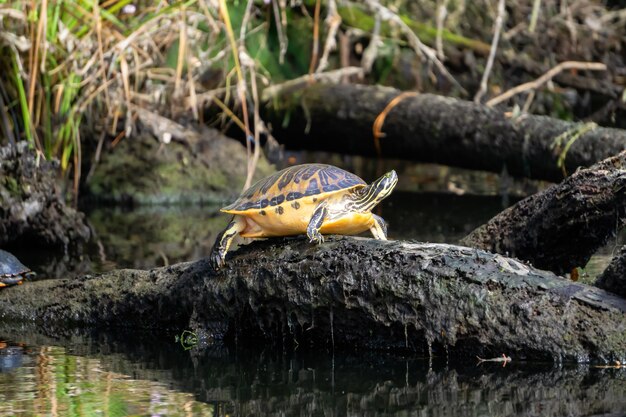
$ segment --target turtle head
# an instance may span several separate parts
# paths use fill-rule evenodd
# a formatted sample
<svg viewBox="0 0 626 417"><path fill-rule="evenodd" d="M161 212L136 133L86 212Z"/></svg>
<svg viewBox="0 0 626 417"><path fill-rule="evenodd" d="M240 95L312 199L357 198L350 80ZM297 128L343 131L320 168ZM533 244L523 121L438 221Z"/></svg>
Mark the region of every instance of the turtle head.
<svg viewBox="0 0 626 417"><path fill-rule="evenodd" d="M359 211L365 212L371 210L379 203L390 194L396 185L398 180L398 177L394 169L373 182L369 185L359 190L356 196L356 203Z"/></svg>

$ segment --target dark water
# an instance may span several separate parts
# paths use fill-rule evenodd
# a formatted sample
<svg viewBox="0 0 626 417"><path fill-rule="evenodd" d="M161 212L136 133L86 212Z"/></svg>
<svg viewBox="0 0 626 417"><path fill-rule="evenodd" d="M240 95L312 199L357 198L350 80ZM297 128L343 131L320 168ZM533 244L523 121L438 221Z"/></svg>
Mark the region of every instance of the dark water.
<svg viewBox="0 0 626 417"><path fill-rule="evenodd" d="M68 330L66 334L48 334L42 329L3 322L0 317L0 416L255 416L594 416L599 415L626 416L626 369L511 362L504 368L500 362L456 363L450 358L402 357L370 352L355 356L326 351L308 352L244 351L242 347L232 347L228 350L198 349L176 337L181 334L158 334L113 330L106 332L76 332ZM124 267L147 268L206 257L215 238L228 221L228 217L217 213L217 207L170 208L156 207L129 211L107 208L88 210L88 218L98 238L80 258L70 258L49 253L22 251L16 254L44 278L58 278ZM388 221L390 238L453 243L501 210L504 202L497 197L426 193L396 193L376 211ZM622 234L591 261L587 271L601 271L610 258L611 249L625 240Z"/></svg>
<svg viewBox="0 0 626 417"><path fill-rule="evenodd" d="M0 416L74 415L79 416L352 416L569 416L626 415L626 370L513 362L504 367L499 363L454 363L443 358L400 357L377 353L365 353L357 357L323 351L315 353L226 350L187 350L170 335L131 333L74 333L50 336L33 329L0 325L0 334L11 333L14 338L0 354Z"/></svg>

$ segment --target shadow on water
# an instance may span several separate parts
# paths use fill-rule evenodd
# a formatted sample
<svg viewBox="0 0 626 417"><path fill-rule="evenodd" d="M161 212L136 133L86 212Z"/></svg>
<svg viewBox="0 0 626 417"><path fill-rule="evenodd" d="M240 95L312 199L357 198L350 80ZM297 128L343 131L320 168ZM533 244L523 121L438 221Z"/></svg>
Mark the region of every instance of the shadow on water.
<svg viewBox="0 0 626 417"><path fill-rule="evenodd" d="M333 355L329 352L303 354L260 351L230 351L223 349L186 350L172 335L143 334L120 331L114 333L69 331L64 335L49 336L31 328L0 323L0 335L11 335L11 339L0 352L0 416L55 415L205 415L258 416L271 415L294 416L398 416L413 415L444 416L515 416L519 415L558 416L624 415L626 411L626 370L544 364L511 363L505 367L498 363L448 363L445 358L418 358L369 353L358 356ZM12 362L5 360L8 356L20 357Z"/></svg>

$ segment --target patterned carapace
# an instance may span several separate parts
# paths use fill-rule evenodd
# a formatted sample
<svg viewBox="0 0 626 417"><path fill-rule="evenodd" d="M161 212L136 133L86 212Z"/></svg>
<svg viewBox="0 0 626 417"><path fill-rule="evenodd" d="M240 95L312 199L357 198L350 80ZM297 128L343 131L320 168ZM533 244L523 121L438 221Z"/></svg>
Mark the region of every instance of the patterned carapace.
<svg viewBox="0 0 626 417"><path fill-rule="evenodd" d="M232 213L250 210L262 210L269 206L276 206L281 204L285 201L292 201L311 196L354 188L361 188L367 185L361 178L351 173L330 165L320 164L306 164L287 168L259 181L246 190L234 203L225 207L221 210ZM287 193L284 188L289 189Z"/></svg>

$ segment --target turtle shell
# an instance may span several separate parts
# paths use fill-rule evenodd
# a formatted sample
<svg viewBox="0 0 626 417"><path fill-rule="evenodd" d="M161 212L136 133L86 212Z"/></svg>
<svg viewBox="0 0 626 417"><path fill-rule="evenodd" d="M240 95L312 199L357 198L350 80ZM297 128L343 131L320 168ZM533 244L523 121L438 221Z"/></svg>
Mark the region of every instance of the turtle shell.
<svg viewBox="0 0 626 417"><path fill-rule="evenodd" d="M274 174L259 181L243 192L235 202L221 209L221 211L234 214L241 214L251 210L262 210L267 207L278 206L284 202L295 201L307 197L316 196L321 199L328 195L366 186L365 181L356 175L334 166L323 164L303 164L286 168Z"/></svg>
<svg viewBox="0 0 626 417"><path fill-rule="evenodd" d="M10 253L0 249L0 284L11 285L18 283L27 275L33 273L30 269L21 263L15 256Z"/></svg>

